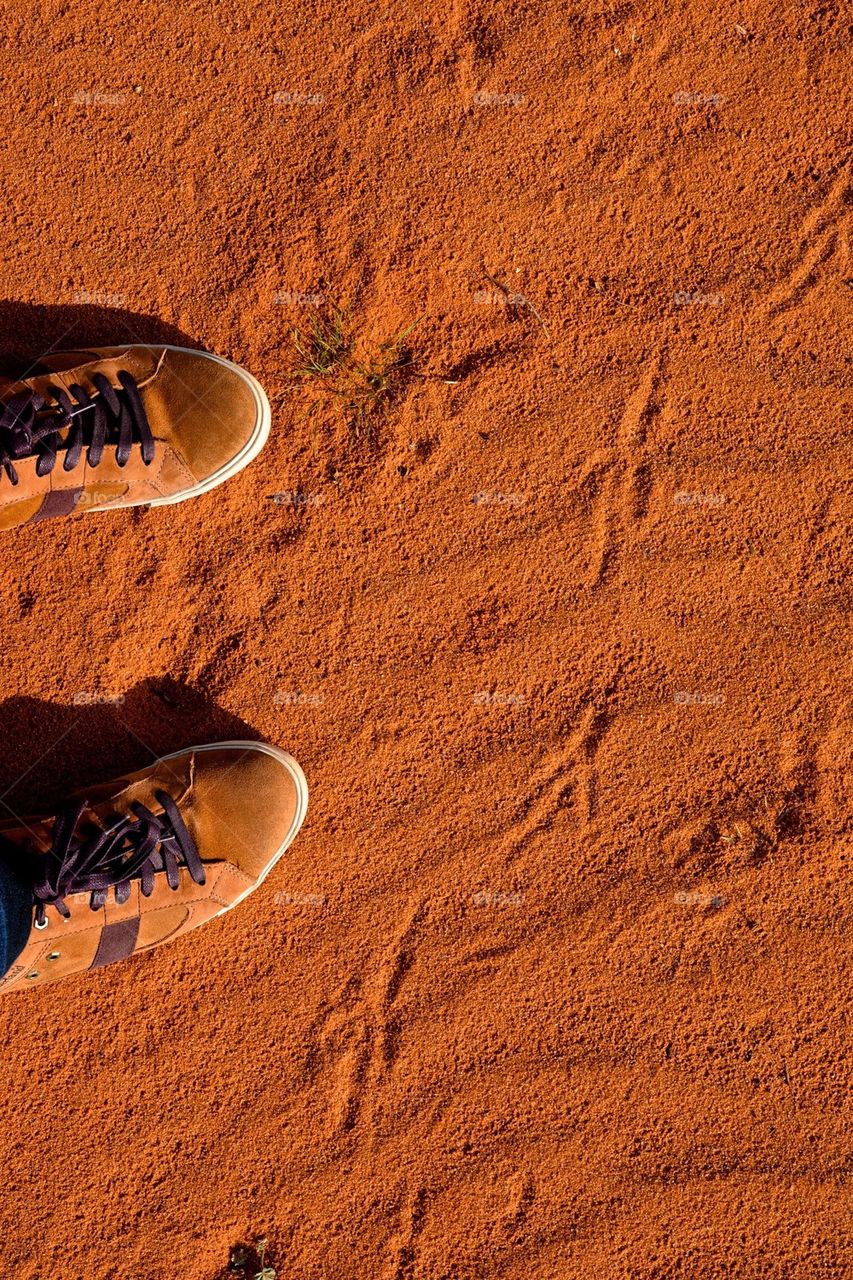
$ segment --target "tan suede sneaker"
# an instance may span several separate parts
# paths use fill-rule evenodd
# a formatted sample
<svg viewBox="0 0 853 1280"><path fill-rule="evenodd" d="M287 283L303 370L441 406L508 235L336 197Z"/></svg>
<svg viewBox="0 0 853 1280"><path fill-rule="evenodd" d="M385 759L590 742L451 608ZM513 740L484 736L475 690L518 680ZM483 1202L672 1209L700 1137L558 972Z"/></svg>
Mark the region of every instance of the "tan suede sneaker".
<svg viewBox="0 0 853 1280"><path fill-rule="evenodd" d="M296 836L307 812L308 790L303 772L289 755L270 744L237 741L201 746L164 757L148 770L75 794L57 815L0 824L0 856L8 857L32 884L34 918L29 940L20 957L0 982L0 991L27 989L123 959L176 938L236 906L264 880Z"/></svg>
<svg viewBox="0 0 853 1280"><path fill-rule="evenodd" d="M135 506L172 504L203 493L237 473L260 452L270 432L270 404L259 382L244 369L218 356L179 347L131 345L51 354L39 363L47 371L18 382L0 379L0 530L68 513L76 509L100 510Z"/></svg>

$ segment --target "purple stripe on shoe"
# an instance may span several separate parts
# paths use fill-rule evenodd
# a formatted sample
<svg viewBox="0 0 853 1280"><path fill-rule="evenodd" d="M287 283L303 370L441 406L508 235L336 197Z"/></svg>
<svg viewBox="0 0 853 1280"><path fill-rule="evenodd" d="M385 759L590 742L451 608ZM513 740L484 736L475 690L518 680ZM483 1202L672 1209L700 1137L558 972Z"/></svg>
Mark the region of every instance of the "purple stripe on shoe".
<svg viewBox="0 0 853 1280"><path fill-rule="evenodd" d="M30 518L29 523L37 522L46 519L68 515L73 511L83 491L82 487L50 491L45 497L39 510Z"/></svg>
<svg viewBox="0 0 853 1280"><path fill-rule="evenodd" d="M97 952L91 967L94 969L128 958L135 950L140 923L139 916L119 923L107 925L104 929L100 939Z"/></svg>

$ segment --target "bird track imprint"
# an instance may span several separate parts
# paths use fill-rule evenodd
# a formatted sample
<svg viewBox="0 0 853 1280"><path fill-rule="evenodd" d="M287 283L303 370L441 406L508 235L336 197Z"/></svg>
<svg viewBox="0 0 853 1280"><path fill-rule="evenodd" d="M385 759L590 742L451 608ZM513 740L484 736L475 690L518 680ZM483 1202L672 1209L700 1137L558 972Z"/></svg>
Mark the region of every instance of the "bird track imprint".
<svg viewBox="0 0 853 1280"><path fill-rule="evenodd" d="M586 823L594 820L597 812L597 776L595 766L596 753L609 724L607 715L589 706L583 713L576 729L570 736L565 749L556 759L551 758L538 777L534 775L530 780L527 794L510 826L507 862L513 862L539 834L550 829L558 813L571 805L573 798L577 797L579 814Z"/></svg>
<svg viewBox="0 0 853 1280"><path fill-rule="evenodd" d="M409 1280L413 1273L417 1240L423 1229L427 1203L426 1187L419 1185L412 1196L405 1195L400 1214L400 1230L389 1242L391 1262L388 1272L389 1280Z"/></svg>
<svg viewBox="0 0 853 1280"><path fill-rule="evenodd" d="M586 584L594 589L602 585L616 564L620 548L631 529L636 527L645 517L652 483L651 464L644 454L649 420L658 409L657 392L661 376L662 357L657 356L649 363L636 389L626 401L612 448L598 452L591 458L581 483L600 476L594 514L595 548Z"/></svg>
<svg viewBox="0 0 853 1280"><path fill-rule="evenodd" d="M410 912L380 961L374 974L366 980L360 974L350 978L331 1008L323 1009L310 1028L304 1072L310 1082L328 1078L331 1094L328 1112L328 1137L340 1136L355 1131L364 1112L371 1109L374 1095L396 1060L403 1023L393 1008L406 975L414 961L413 938L426 913L426 904L422 901Z"/></svg>
<svg viewBox="0 0 853 1280"><path fill-rule="evenodd" d="M794 305L816 285L816 270L834 254L840 233L846 233L850 220L846 210L851 198L850 173L844 172L839 176L822 203L808 213L802 222L794 264L784 278L761 304L759 310L769 317L773 317Z"/></svg>

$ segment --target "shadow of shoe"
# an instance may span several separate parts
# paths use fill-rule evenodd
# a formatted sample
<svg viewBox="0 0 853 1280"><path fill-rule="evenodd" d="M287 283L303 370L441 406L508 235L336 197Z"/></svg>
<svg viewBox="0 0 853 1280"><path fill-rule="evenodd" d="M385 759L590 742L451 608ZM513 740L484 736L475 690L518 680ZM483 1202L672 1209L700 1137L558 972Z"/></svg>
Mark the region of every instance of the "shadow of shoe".
<svg viewBox="0 0 853 1280"><path fill-rule="evenodd" d="M61 705L27 697L11 697L0 704L0 819L51 812L61 800L77 789L147 767L156 757L208 742L231 740L261 740L262 735L191 687L168 677L141 681L117 702L93 701L95 695L82 691L71 705Z"/></svg>
<svg viewBox="0 0 853 1280"><path fill-rule="evenodd" d="M39 372L39 361L52 351L86 349L127 344L172 345L201 349L201 344L175 327L156 318L118 307L101 305L95 300L53 305L29 304L11 300L0 300L0 372L12 379L30 376Z"/></svg>

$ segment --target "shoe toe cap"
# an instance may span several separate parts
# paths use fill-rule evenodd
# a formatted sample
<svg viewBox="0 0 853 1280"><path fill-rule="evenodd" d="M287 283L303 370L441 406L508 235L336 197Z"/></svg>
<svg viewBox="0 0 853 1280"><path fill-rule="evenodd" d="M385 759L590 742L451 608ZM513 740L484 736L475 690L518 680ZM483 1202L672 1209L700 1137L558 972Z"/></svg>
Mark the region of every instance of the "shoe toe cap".
<svg viewBox="0 0 853 1280"><path fill-rule="evenodd" d="M181 807L204 862L221 861L230 863L252 882L259 883L272 868L298 832L307 810L307 784L300 768L285 752L268 744L246 742L225 744L195 751L193 786Z"/></svg>
<svg viewBox="0 0 853 1280"><path fill-rule="evenodd" d="M168 441L197 480L201 481L233 465L240 455L250 451L263 428L267 411L265 399L255 380L237 366L221 358L187 350L166 349L158 374L143 391L146 407L155 437Z"/></svg>

